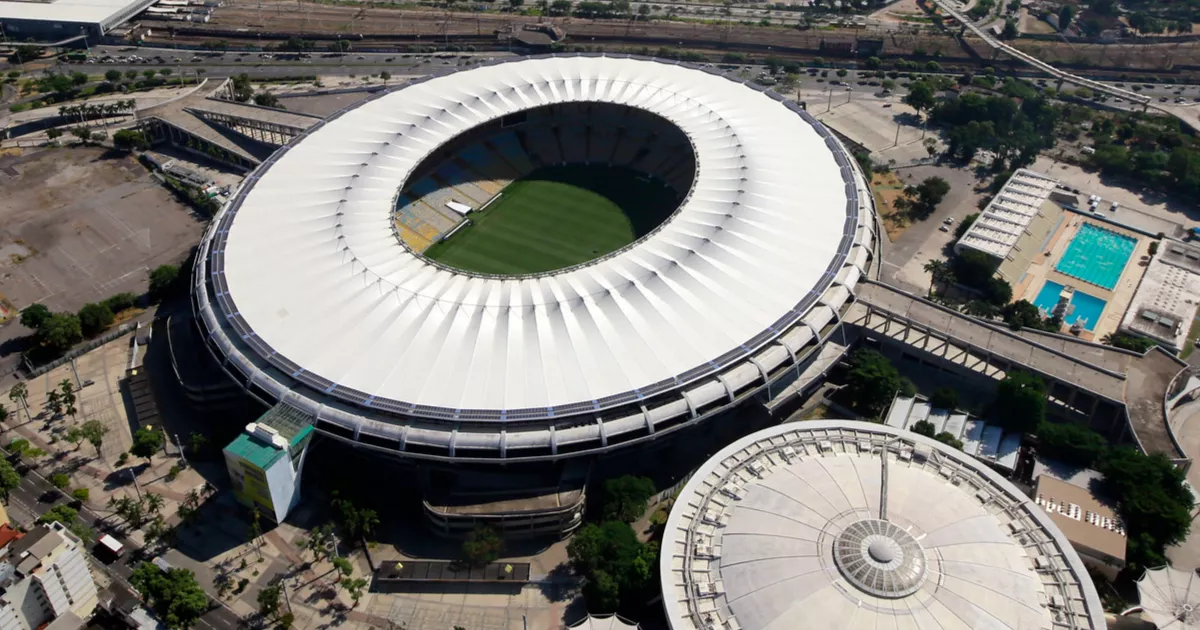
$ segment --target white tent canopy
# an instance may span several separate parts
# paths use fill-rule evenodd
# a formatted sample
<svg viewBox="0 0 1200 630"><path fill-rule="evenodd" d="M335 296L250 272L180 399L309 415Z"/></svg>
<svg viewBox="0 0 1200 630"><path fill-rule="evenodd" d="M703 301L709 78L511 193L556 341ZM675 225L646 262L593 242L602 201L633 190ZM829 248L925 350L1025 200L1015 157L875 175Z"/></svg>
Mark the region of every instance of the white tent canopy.
<svg viewBox="0 0 1200 630"><path fill-rule="evenodd" d="M623 619L617 615L611 614L612 615L589 616L573 625L567 627L573 630L637 630L639 626Z"/></svg>
<svg viewBox="0 0 1200 630"><path fill-rule="evenodd" d="M1186 571L1166 566L1160 568L1148 570L1138 582L1138 588L1140 603L1147 618L1159 628L1165 630L1200 630L1200 581L1194 571Z"/></svg>

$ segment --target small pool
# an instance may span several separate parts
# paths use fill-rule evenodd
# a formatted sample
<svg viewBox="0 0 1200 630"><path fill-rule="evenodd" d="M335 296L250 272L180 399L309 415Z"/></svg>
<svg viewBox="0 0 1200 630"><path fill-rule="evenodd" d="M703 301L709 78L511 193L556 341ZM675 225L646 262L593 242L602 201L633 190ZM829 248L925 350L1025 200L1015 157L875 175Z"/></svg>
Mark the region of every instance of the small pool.
<svg viewBox="0 0 1200 630"><path fill-rule="evenodd" d="M1071 300L1067 315L1064 319L1068 325L1073 325L1079 320L1084 320L1080 323L1087 331L1093 331L1106 305L1105 301L1094 296L1076 290ZM1056 306L1060 294L1064 287L1058 283L1050 281L1046 281L1033 303L1048 315Z"/></svg>
<svg viewBox="0 0 1200 630"><path fill-rule="evenodd" d="M1085 222L1079 230L1056 265L1057 271L1111 291L1117 283L1137 243L1136 239Z"/></svg>

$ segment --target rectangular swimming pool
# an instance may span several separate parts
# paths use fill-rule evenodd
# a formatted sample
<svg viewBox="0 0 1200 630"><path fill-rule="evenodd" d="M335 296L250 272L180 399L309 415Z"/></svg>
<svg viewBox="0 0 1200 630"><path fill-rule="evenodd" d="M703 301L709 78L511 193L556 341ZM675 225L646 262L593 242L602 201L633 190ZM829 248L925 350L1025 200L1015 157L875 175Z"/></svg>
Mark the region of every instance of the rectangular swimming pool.
<svg viewBox="0 0 1200 630"><path fill-rule="evenodd" d="M1056 265L1056 270L1067 275L1106 289L1111 290L1115 287L1137 243L1136 239L1084 222Z"/></svg>
<svg viewBox="0 0 1200 630"><path fill-rule="evenodd" d="M1093 331L1106 305L1105 301L1094 296L1076 290L1073 295L1064 320L1068 325L1074 325L1077 321L1082 320L1081 324L1087 331ZM1033 304L1049 315L1057 304L1059 296L1064 287L1058 283L1050 281L1046 281Z"/></svg>

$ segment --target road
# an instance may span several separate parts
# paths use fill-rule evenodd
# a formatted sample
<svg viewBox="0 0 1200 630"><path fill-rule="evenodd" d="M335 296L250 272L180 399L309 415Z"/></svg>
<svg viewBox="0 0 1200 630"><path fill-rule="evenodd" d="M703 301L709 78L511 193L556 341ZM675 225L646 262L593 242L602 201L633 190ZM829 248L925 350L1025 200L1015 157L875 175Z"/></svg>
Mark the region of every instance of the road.
<svg viewBox="0 0 1200 630"><path fill-rule="evenodd" d="M19 487L11 492L8 501L10 512L14 506L32 515L41 515L56 505L71 502L65 494L55 488L36 471L31 470L25 474ZM209 597L214 606L198 620L195 626L215 630L229 630L239 628L244 622L210 593ZM125 545L126 551L120 559L106 565L110 576L132 589L128 582L134 566L139 563L133 559L139 557L140 546L129 539L113 535ZM99 534L110 528L101 516L87 507L79 509L79 519Z"/></svg>

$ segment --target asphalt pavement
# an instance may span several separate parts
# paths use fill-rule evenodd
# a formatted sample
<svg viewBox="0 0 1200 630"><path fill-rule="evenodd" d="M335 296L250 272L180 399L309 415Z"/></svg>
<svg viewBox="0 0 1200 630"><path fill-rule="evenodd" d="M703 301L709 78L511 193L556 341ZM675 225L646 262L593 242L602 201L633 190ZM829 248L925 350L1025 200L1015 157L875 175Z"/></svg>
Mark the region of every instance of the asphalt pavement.
<svg viewBox="0 0 1200 630"><path fill-rule="evenodd" d="M71 503L71 499L52 485L36 471L31 469L23 475L21 485L10 493L8 503L11 512L13 506L35 517L43 514L56 505ZM126 550L119 560L108 563L96 556L94 547L88 549L99 563L105 567L110 577L133 590L128 581L135 566L141 562L141 546L129 539L109 532L113 527L111 523L95 511L85 506L79 509L79 519L95 532L97 537L103 533L109 533L124 545ZM205 627L214 630L236 629L244 625L244 620L209 593L212 608L199 619L194 627Z"/></svg>

